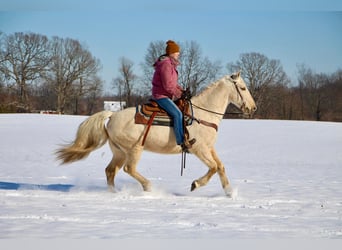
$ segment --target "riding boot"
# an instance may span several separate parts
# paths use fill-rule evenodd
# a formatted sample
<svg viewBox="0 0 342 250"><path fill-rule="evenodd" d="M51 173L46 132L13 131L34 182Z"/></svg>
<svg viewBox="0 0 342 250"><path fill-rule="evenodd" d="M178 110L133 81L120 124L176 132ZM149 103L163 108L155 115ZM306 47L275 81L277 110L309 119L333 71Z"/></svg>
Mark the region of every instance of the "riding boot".
<svg viewBox="0 0 342 250"><path fill-rule="evenodd" d="M188 149L191 149L193 144L196 142L196 139L194 138L190 140L186 138L185 138L184 142L181 144L182 150L182 151L186 151L187 153Z"/></svg>

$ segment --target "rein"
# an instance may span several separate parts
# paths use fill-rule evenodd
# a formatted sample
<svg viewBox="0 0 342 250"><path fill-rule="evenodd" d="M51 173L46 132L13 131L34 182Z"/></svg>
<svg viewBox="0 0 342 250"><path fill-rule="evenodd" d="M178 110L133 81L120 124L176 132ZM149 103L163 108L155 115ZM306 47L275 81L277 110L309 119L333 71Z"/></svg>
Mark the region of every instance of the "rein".
<svg viewBox="0 0 342 250"><path fill-rule="evenodd" d="M195 107L204 111L218 115L234 114L243 114L243 112L229 112L221 113L214 111L203 108L191 103L191 105Z"/></svg>

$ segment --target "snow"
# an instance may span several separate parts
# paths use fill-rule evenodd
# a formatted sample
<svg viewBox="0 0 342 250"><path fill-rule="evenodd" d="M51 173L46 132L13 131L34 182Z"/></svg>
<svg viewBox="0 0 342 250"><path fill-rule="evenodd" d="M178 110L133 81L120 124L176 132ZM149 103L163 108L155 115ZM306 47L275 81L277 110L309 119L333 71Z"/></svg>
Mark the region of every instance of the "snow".
<svg viewBox="0 0 342 250"><path fill-rule="evenodd" d="M81 116L26 114L0 114L0 238L5 239L25 238L114 239L262 239L278 238L291 239L342 239L342 123L260 120L225 120L220 124L217 145L218 154L225 165L228 177L237 192L235 199L225 197L218 176L214 176L207 186L190 193L190 184L208 170L194 155L188 155L184 175L180 176L181 155L160 155L144 151L138 170L153 182L153 192L143 192L140 185L121 170L116 179L117 193L107 192L104 169L112 157L108 144L93 152L87 159L65 166L60 166L53 153L60 145L73 140L78 126L87 117Z"/></svg>

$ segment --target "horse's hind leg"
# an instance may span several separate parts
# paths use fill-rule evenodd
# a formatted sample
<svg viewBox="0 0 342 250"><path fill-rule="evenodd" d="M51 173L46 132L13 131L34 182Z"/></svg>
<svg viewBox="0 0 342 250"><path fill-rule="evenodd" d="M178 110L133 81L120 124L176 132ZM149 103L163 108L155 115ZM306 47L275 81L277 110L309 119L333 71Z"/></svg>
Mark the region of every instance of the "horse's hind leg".
<svg viewBox="0 0 342 250"><path fill-rule="evenodd" d="M107 183L109 190L114 191L115 186L114 181L114 179L118 171L122 168L123 164L124 164L125 158L121 156L115 155L112 159L111 161L106 168L105 171L107 179Z"/></svg>
<svg viewBox="0 0 342 250"><path fill-rule="evenodd" d="M109 190L114 191L115 183L114 185L114 180L117 173L122 167L123 166L126 159L124 152L123 151L114 149L115 146L110 144L113 153L113 157L111 161L106 168L105 171L107 179L107 183Z"/></svg>
<svg viewBox="0 0 342 250"><path fill-rule="evenodd" d="M136 146L130 150L127 154L127 161L124 167L124 171L137 180L142 186L144 191L149 191L151 190L151 186L150 181L149 181L138 172L136 170L137 164L140 159L141 155L143 149L142 146Z"/></svg>

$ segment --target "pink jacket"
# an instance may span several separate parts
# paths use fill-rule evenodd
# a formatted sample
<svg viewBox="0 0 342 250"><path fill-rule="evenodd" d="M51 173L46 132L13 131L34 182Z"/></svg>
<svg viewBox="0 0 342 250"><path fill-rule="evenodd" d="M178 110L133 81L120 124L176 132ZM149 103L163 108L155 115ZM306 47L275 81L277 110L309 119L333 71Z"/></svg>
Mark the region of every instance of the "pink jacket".
<svg viewBox="0 0 342 250"><path fill-rule="evenodd" d="M163 56L158 59L154 65L155 69L154 75L152 81L152 95L154 99L159 99L167 97L174 100L181 97L182 91L182 87L178 83L178 72L176 68L178 64L175 60L167 56Z"/></svg>

